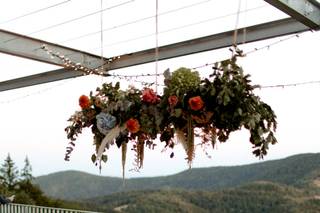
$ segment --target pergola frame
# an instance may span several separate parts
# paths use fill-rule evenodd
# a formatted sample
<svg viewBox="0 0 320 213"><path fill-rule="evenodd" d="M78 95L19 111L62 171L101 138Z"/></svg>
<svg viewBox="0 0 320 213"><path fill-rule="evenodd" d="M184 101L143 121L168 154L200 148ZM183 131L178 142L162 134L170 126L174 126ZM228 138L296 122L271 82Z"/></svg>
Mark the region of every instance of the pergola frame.
<svg viewBox="0 0 320 213"><path fill-rule="evenodd" d="M80 63L84 66L93 69L103 64L106 71L138 65L155 61L154 48L123 55L111 58L119 58L111 63L105 63L110 59L96 55L60 45L18 34L2 30L0 30L0 41L4 43L0 48L0 52L43 62L60 66L64 66L63 62L59 59L50 57L41 47L44 45L55 52L59 52L74 62ZM298 33L310 30L318 30L320 26L320 3L315 0L264 0L292 17L247 27L246 28L246 43L287 35ZM163 60L188 55L227 47L232 45L233 30L225 32L159 47L159 60ZM4 91L71 78L83 76L84 72L67 69L59 69L51 71L0 82L0 91ZM240 28L239 32L240 36L244 32Z"/></svg>

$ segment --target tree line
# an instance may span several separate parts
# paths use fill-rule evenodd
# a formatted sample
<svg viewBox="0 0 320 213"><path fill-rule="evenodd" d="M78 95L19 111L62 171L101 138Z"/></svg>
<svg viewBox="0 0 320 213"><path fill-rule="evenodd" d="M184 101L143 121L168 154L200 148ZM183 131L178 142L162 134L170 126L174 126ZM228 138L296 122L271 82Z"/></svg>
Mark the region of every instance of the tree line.
<svg viewBox="0 0 320 213"><path fill-rule="evenodd" d="M33 205L42 206L63 208L78 209L84 209L88 210L85 206L79 203L60 200L47 197L42 191L39 186L34 184L34 177L32 174L32 167L29 160L27 156L24 161L24 167L20 170L19 170L9 154L8 154L4 161L0 166L0 195L3 197L15 196L14 203Z"/></svg>
<svg viewBox="0 0 320 213"><path fill-rule="evenodd" d="M26 157L24 161L25 163L23 168L19 171L11 157L9 153L0 168L0 183L1 185L9 190L13 190L18 187L21 182L30 183L34 178L32 174L32 167L29 160L27 156Z"/></svg>

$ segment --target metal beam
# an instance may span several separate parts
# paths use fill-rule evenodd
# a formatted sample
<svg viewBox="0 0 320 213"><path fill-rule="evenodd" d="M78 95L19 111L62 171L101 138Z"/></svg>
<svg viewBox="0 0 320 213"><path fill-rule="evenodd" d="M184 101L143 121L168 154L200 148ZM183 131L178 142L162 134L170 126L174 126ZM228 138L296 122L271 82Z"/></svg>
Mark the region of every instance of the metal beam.
<svg viewBox="0 0 320 213"><path fill-rule="evenodd" d="M202 52L207 51L230 47L233 43L234 30L224 32L199 38L194 39L159 47L159 60L163 60ZM263 40L267 39L291 34L306 31L310 29L292 18L287 18L281 20L260 24L244 28L247 30L242 29L238 29L238 38L244 37L243 33L245 32L246 42L247 43ZM155 61L154 49L145 50L120 56L121 58L106 66L107 69L112 70L147 63ZM238 42L241 44L242 40Z"/></svg>
<svg viewBox="0 0 320 213"><path fill-rule="evenodd" d="M300 22L304 24L312 29L319 29L320 25L320 4L318 1L314 0L264 0L267 2L290 16Z"/></svg>
<svg viewBox="0 0 320 213"><path fill-rule="evenodd" d="M59 52L60 54L68 57L71 61L80 63L89 68L95 68L101 66L101 56L99 56L82 51L49 42L19 34L3 30L0 29L0 52L12 55L34 60L60 66L63 66L63 61L56 57L52 57L45 51L41 47L45 45L51 50L55 53ZM107 60L106 58L103 60Z"/></svg>
<svg viewBox="0 0 320 213"><path fill-rule="evenodd" d="M232 45L234 31L225 32L203 37L185 41L160 47L159 50L159 60L163 60L202 52L212 50L228 47ZM246 43L253 42L276 37L297 33L309 30L310 28L291 18L284 19L257 25L246 27ZM0 82L0 91L2 91L45 83L73 77L77 77L83 75L79 72L73 71L69 71L62 69L52 71L21 78ZM109 70L113 70L132 66L147 63L154 61L154 49L145 50L123 55L118 59L105 66ZM244 29L238 29L239 37L243 36Z"/></svg>
<svg viewBox="0 0 320 213"><path fill-rule="evenodd" d="M6 81L0 82L0 91L5 91L20 88L51 82L56 81L63 80L71 78L83 76L83 73L79 71L72 70L58 69L59 70L55 70L42 73L28 76L15 79Z"/></svg>

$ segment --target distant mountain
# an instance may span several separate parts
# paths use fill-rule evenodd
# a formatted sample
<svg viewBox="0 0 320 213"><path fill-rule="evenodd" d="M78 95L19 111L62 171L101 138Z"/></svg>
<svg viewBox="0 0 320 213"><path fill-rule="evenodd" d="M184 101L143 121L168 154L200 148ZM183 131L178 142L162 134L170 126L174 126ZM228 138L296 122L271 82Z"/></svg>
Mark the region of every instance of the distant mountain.
<svg viewBox="0 0 320 213"><path fill-rule="evenodd" d="M90 209L102 212L124 212L129 213L152 212L162 212L171 213L180 212L190 212L205 213L209 212L226 213L243 212L247 213L266 212L278 213L289 212L301 213L300 212L316 213L320 212L320 198L319 194L309 191L295 188L290 186L268 182L260 182L262 181L248 184L240 187L229 189L213 191L197 191L175 190L158 190L138 191L117 193L112 195L92 199L88 201Z"/></svg>
<svg viewBox="0 0 320 213"><path fill-rule="evenodd" d="M119 192L138 190L171 189L202 190L223 189L231 187L235 187L257 181L266 181L298 187L303 187L309 185L320 176L320 153L315 154L305 154L297 155L283 159L241 166L218 167L204 168L196 168L173 175L160 177L146 178L134 178L126 180L126 184L123 188L123 183L121 178L113 178L93 175L81 172L73 171L60 172L36 178L36 182L45 193L52 197L63 199L84 199L112 194Z"/></svg>

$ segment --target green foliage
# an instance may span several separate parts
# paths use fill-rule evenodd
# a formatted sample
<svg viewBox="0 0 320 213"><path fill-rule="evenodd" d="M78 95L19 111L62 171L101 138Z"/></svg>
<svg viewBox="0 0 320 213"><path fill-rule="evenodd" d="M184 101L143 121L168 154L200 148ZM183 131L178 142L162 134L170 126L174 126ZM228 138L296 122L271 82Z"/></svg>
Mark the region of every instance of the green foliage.
<svg viewBox="0 0 320 213"><path fill-rule="evenodd" d="M236 62L236 57L217 63L211 76L201 81L197 72L192 72L189 69L181 68L173 72L172 76L168 73L165 74L165 81L166 85L161 102L162 113L164 117L161 127L161 140L166 142L167 146L171 142L174 135L167 132L178 131L183 132L182 139L178 140L186 147L189 162L194 153L187 150L193 150L193 129L197 128L203 131L197 135L202 137L202 144L210 143L214 146L216 141L225 142L228 140L230 133L244 128L248 130L250 134L249 140L252 144L254 149L253 154L258 157L263 158L267 153L270 144L275 144L277 141L274 135L277 125L276 116L271 107L262 101L252 91L259 86L251 85L250 75L245 75L242 69ZM179 98L174 104L170 103L172 98ZM164 137L168 135L172 137ZM193 107L192 103L196 104Z"/></svg>
<svg viewBox="0 0 320 213"><path fill-rule="evenodd" d="M165 93L167 93L170 95L182 96L186 93L190 91L192 91L199 87L201 80L200 82L200 77L198 72L196 71L191 72L191 69L190 69L182 67L173 72L172 75L168 72L165 75L166 79L165 83L167 87Z"/></svg>
<svg viewBox="0 0 320 213"><path fill-rule="evenodd" d="M7 157L4 162L1 166L0 171L0 183L3 182L1 183L9 189L9 190L13 190L15 186L18 181L18 177L19 173L18 170L10 156L10 154L8 154Z"/></svg>
<svg viewBox="0 0 320 213"><path fill-rule="evenodd" d="M28 157L26 157L25 160L25 164L22 170L21 169L21 173L20 175L22 179L23 180L27 181L31 181L35 178L32 175L32 167L29 161Z"/></svg>
<svg viewBox="0 0 320 213"><path fill-rule="evenodd" d="M33 205L52 207L66 208L75 209L86 209L86 207L79 203L73 202L69 202L50 198L45 195L38 186L32 183L33 178L32 173L31 164L26 156L25 162L25 166L21 171L19 177L19 172L9 154L8 156L0 169L3 180L3 184L0 184L0 195L8 197L9 196L16 195L13 202L15 203Z"/></svg>
<svg viewBox="0 0 320 213"><path fill-rule="evenodd" d="M207 110L212 111L213 113L212 121L214 125L218 130L218 140L223 142L227 140L230 133L244 127L250 131L250 141L256 149L252 152L257 156L262 157L267 154L269 144L273 144L277 143L274 133L277 124L275 115L270 106L260 100L258 96L254 95L253 90L258 86L251 85L251 81L249 79L250 75L244 75L242 68L236 64L236 57L232 58L233 59L223 61L217 64L214 73L210 76L214 79L210 82L207 78L204 84L200 89L205 99Z"/></svg>
<svg viewBox="0 0 320 213"><path fill-rule="evenodd" d="M28 204L31 202L31 203L36 205L45 206L49 204L49 200L43 193L40 189L40 188L34 185L29 181L25 180L27 181L23 181L19 182L19 188L16 200L17 203L21 203ZM21 196L20 194L21 192Z"/></svg>
<svg viewBox="0 0 320 213"><path fill-rule="evenodd" d="M120 193L108 196L88 200L96 211L111 212L116 212L114 211L122 207L124 212L173 212L226 212L224 213L239 212L253 213L260 212L271 212L275 213L290 212L309 212L314 213L319 212L320 208L320 202L306 190L297 189L293 187L267 182L256 182L240 187L216 191L196 191L174 190L158 190L136 191L125 193Z"/></svg>

